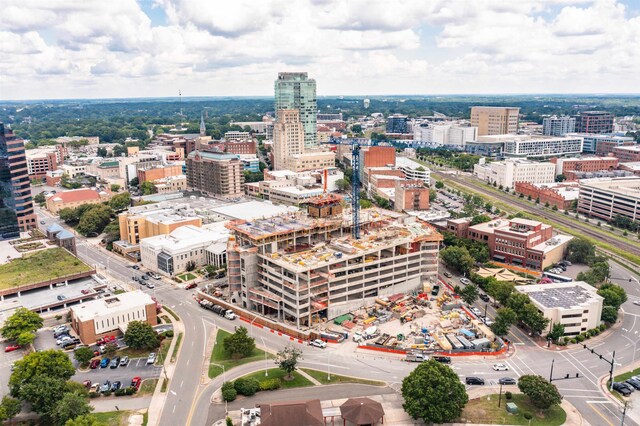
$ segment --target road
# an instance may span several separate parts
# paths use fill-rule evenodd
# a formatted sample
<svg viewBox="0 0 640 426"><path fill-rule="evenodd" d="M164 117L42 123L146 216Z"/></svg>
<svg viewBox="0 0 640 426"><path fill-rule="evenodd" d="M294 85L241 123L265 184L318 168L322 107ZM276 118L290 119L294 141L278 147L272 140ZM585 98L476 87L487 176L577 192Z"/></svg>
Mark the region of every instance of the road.
<svg viewBox="0 0 640 426"><path fill-rule="evenodd" d="M615 246L637 256L640 256L640 244L629 241L623 241L615 238L608 232L598 230L566 217L562 214L557 213L547 210L541 211L542 207L533 205L526 201L517 197L498 191L492 191L474 177L469 175L461 175L445 174L432 170L432 175L438 179L447 179L471 189L473 191L517 207L525 211L544 216L554 221L578 231L582 234Z"/></svg>
<svg viewBox="0 0 640 426"><path fill-rule="evenodd" d="M452 367L461 378L470 375L483 377L491 384L501 377L510 376L516 378L524 374L538 374L549 378L551 362L554 361L554 378L579 373L580 378L555 382L561 392L581 413L590 424L620 425L620 409L602 394L598 386L598 378L608 373L609 365L579 345L559 352L537 347L521 330L513 330L511 337L515 344L516 352L501 362L509 364L510 372L494 372L490 366L496 361L481 358L454 360ZM218 377L204 386L209 354L205 350L207 338L218 327L231 331L237 323L225 319L199 307L193 298L192 292L174 287L165 279L156 282L156 289L141 289L156 297L159 302L172 308L184 321L185 337L175 368L160 421L161 425L189 424L198 425L210 424L211 396L226 377ZM385 356L356 349L350 342L337 345L330 345L326 350L299 345L303 352L302 366L365 378L387 381L390 387L397 390L403 378L415 368L416 364L403 362L396 356ZM612 280L627 289L630 300L623 305L624 313L622 324L615 332L599 339L586 342L608 358L615 349L617 364L626 365L635 361L640 331L640 307L631 302L640 299L640 276L612 263ZM128 262L82 239L78 238L78 254L83 260L96 265L113 278L130 284L132 271ZM250 327L249 333L259 345L275 352L290 343L288 338L275 336L264 329ZM237 368L226 374L228 380L244 373L245 368L261 368L260 363ZM639 425L638 420L627 417L625 425ZM491 317L494 313L489 305L486 310Z"/></svg>

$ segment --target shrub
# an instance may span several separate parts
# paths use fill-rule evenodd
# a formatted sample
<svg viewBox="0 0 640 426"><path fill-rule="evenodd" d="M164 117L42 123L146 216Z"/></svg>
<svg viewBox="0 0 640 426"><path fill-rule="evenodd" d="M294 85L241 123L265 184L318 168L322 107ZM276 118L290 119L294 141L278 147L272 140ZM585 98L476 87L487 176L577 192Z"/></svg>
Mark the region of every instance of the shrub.
<svg viewBox="0 0 640 426"><path fill-rule="evenodd" d="M174 331L172 330L168 330L164 332L164 335L169 338L175 337L174 336Z"/></svg>
<svg viewBox="0 0 640 426"><path fill-rule="evenodd" d="M607 328L606 324L602 323L604 324L600 324L599 328L601 332L606 330Z"/></svg>
<svg viewBox="0 0 640 426"><path fill-rule="evenodd" d="M238 378L234 383L234 387L237 393L241 395L248 396L253 396L256 392L260 390L260 384L256 379Z"/></svg>
<svg viewBox="0 0 640 426"><path fill-rule="evenodd" d="M231 418L230 417L226 417L225 423L226 421L226 426L233 426L233 422Z"/></svg>
<svg viewBox="0 0 640 426"><path fill-rule="evenodd" d="M105 396L111 396L112 392L113 391L109 390L105 392L103 392L104 397Z"/></svg>
<svg viewBox="0 0 640 426"><path fill-rule="evenodd" d="M534 416L530 413L528 412L524 412L526 413L523 413L523 417L527 420L531 420L533 417Z"/></svg>
<svg viewBox="0 0 640 426"><path fill-rule="evenodd" d="M590 330L589 331L592 336L598 336L596 335L600 334L600 330L599 328L595 328Z"/></svg>
<svg viewBox="0 0 640 426"><path fill-rule="evenodd" d="M115 391L115 396L119 397L120 396L124 396L126 394L126 390L124 388L120 388Z"/></svg>
<svg viewBox="0 0 640 426"><path fill-rule="evenodd" d="M223 400L229 402L235 400L237 395L237 391L233 388L229 388L229 389L222 390L222 394Z"/></svg>
<svg viewBox="0 0 640 426"><path fill-rule="evenodd" d="M581 334L580 334L576 336L575 340L579 343L583 342L585 339L583 335Z"/></svg>
<svg viewBox="0 0 640 426"><path fill-rule="evenodd" d="M577 339L575 338L571 338L570 342L573 344L577 343Z"/></svg>
<svg viewBox="0 0 640 426"><path fill-rule="evenodd" d="M132 395L136 393L136 389L134 387L128 386L130 387L125 388L125 394L128 395Z"/></svg>
<svg viewBox="0 0 640 426"><path fill-rule="evenodd" d="M96 398L100 396L100 393L96 392L89 392L89 395L88 393L89 398Z"/></svg>
<svg viewBox="0 0 640 426"><path fill-rule="evenodd" d="M505 397L507 400L511 400L512 398L512 392L508 391L506 392L505 393Z"/></svg>
<svg viewBox="0 0 640 426"><path fill-rule="evenodd" d="M280 380L276 378L277 379L266 379L260 382L260 389L261 391L265 391L276 390L280 388L281 384Z"/></svg>

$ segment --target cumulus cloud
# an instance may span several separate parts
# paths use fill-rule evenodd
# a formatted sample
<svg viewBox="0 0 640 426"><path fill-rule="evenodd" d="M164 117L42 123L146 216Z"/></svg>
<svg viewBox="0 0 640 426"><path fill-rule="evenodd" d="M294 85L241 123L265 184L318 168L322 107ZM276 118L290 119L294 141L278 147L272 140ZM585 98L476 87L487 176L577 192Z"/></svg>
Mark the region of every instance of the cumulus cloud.
<svg viewBox="0 0 640 426"><path fill-rule="evenodd" d="M278 71L306 70L317 79L320 94L536 92L564 91L573 92L631 91L640 86L640 57L636 51L640 41L640 17L627 10L623 0L406 0L393 2L380 0L217 0L213 3L194 0L152 0L165 19L153 21L135 0L104 1L100 0L4 0L0 24L0 67L2 96L8 98L91 96L163 96L176 94L178 85L191 95L264 95L272 92L272 81Z"/></svg>

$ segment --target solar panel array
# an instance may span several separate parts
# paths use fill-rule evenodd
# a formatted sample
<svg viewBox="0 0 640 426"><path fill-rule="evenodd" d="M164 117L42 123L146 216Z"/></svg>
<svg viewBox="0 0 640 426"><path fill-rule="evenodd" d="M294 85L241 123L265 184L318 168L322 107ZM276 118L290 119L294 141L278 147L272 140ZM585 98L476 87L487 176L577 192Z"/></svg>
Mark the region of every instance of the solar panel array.
<svg viewBox="0 0 640 426"><path fill-rule="evenodd" d="M568 287L550 288L539 291L528 292L529 296L547 308L571 308L579 305L591 299L591 293L585 289L579 286Z"/></svg>

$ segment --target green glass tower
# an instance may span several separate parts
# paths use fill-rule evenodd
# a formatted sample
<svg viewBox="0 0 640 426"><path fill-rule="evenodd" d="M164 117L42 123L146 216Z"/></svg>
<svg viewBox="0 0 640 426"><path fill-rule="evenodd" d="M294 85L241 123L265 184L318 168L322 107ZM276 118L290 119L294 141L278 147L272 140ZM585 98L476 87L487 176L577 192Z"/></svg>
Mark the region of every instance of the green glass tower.
<svg viewBox="0 0 640 426"><path fill-rule="evenodd" d="M300 112L300 120L303 124L305 136L305 148L317 147L317 114L316 83L314 79L309 79L307 72L283 72L278 74L278 77L274 84L275 92L275 101L276 121L279 117L277 111L285 109L298 109Z"/></svg>

